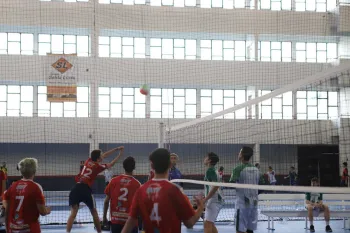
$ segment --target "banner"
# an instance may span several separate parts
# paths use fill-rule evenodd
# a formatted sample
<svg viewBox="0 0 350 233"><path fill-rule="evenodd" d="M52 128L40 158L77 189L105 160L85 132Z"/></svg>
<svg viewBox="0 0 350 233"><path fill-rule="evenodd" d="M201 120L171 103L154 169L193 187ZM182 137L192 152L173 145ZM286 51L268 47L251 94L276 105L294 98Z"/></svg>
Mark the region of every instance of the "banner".
<svg viewBox="0 0 350 233"><path fill-rule="evenodd" d="M65 58L63 55L50 66L46 81L47 91L47 101L52 102L77 102L77 76L73 64L69 61L76 57Z"/></svg>

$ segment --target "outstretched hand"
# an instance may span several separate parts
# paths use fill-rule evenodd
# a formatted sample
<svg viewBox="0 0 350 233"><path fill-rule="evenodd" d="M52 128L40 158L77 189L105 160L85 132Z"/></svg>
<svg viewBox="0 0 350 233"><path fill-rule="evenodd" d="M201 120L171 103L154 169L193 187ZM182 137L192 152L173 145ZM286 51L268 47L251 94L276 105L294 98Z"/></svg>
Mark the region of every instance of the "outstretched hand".
<svg viewBox="0 0 350 233"><path fill-rule="evenodd" d="M115 149L117 150L124 150L124 146L120 146Z"/></svg>

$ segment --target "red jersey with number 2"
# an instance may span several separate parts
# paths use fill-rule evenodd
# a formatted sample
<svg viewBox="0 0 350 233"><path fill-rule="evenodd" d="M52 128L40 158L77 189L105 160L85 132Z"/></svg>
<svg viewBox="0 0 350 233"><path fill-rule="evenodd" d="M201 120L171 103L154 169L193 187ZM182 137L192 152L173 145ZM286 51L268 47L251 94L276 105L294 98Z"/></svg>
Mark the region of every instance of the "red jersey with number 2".
<svg viewBox="0 0 350 233"><path fill-rule="evenodd" d="M137 190L141 187L141 183L132 176L125 175L121 175L112 179L108 185L105 190L105 194L110 197L110 210L111 220L112 224L119 224L124 225L128 218L133 198Z"/></svg>
<svg viewBox="0 0 350 233"><path fill-rule="evenodd" d="M31 180L23 179L12 184L10 188L6 191L5 191L3 199L9 202L9 206L10 206L8 218L7 232L12 233L40 233L39 214L37 204L45 205L45 201L42 189L40 185Z"/></svg>
<svg viewBox="0 0 350 233"><path fill-rule="evenodd" d="M141 215L144 225L144 229L146 233L181 233L181 222L188 220L195 214L194 210L187 196L183 194L178 186L166 180L153 179L144 184L136 193L133 202L130 214L130 216L136 219Z"/></svg>
<svg viewBox="0 0 350 233"><path fill-rule="evenodd" d="M97 162L92 161L92 159L90 158L84 162L84 167L80 173L75 177L76 182L84 183L90 186L91 187L92 185L99 173L103 172L105 169L109 168L107 164L101 164Z"/></svg>

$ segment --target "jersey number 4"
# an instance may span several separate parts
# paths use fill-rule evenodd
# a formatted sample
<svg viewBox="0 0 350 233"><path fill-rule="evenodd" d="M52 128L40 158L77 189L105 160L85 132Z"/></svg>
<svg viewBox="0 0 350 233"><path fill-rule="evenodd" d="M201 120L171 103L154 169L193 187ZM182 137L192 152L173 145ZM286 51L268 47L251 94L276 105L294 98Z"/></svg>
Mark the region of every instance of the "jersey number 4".
<svg viewBox="0 0 350 233"><path fill-rule="evenodd" d="M82 169L81 175L86 176L84 177L91 178L89 177L92 173L92 169L88 168L85 166L84 165L83 171Z"/></svg>
<svg viewBox="0 0 350 233"><path fill-rule="evenodd" d="M159 223L161 221L161 217L159 215L158 207L158 203L154 203L152 211L150 216L150 220L153 221L157 221Z"/></svg>
<svg viewBox="0 0 350 233"><path fill-rule="evenodd" d="M16 212L19 212L23 203L24 197L25 196L17 196L15 197L17 201L18 200L19 200L18 207L17 205Z"/></svg>

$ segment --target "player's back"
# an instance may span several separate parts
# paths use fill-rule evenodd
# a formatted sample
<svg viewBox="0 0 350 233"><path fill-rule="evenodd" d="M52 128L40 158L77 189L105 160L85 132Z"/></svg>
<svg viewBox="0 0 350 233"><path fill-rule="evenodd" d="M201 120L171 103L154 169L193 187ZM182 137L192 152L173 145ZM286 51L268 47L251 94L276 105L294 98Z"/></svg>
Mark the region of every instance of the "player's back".
<svg viewBox="0 0 350 233"><path fill-rule="evenodd" d="M101 164L92 160L90 157L89 159L85 161L84 166L82 170L76 177L76 182L84 183L90 186L91 187L98 174L105 170L107 167L107 165L105 164Z"/></svg>
<svg viewBox="0 0 350 233"><path fill-rule="evenodd" d="M126 175L121 175L112 179L110 183L106 188L105 193L111 198L110 202L111 218L111 222L114 224L125 224L126 220L127 220L131 205L135 194L137 190L141 187L141 183L132 176Z"/></svg>
<svg viewBox="0 0 350 233"><path fill-rule="evenodd" d="M177 233L181 232L181 222L189 219L194 215L194 211L187 197L183 194L178 186L169 182L168 180L163 180L153 179L144 184L138 191L137 195L134 199L133 208L131 215L135 217L134 208L136 202L143 221L144 223L144 229L146 233L152 233L156 232L161 233Z"/></svg>
<svg viewBox="0 0 350 233"><path fill-rule="evenodd" d="M39 217L39 212L37 206L37 204L45 205L45 202L43 194L42 187L38 184L31 180L22 179L12 184L10 188L4 193L5 200L9 201L10 205L8 220L10 222L9 227L15 232L21 233L28 232L35 233L40 232L40 225L38 221ZM22 231L18 231L19 228Z"/></svg>

